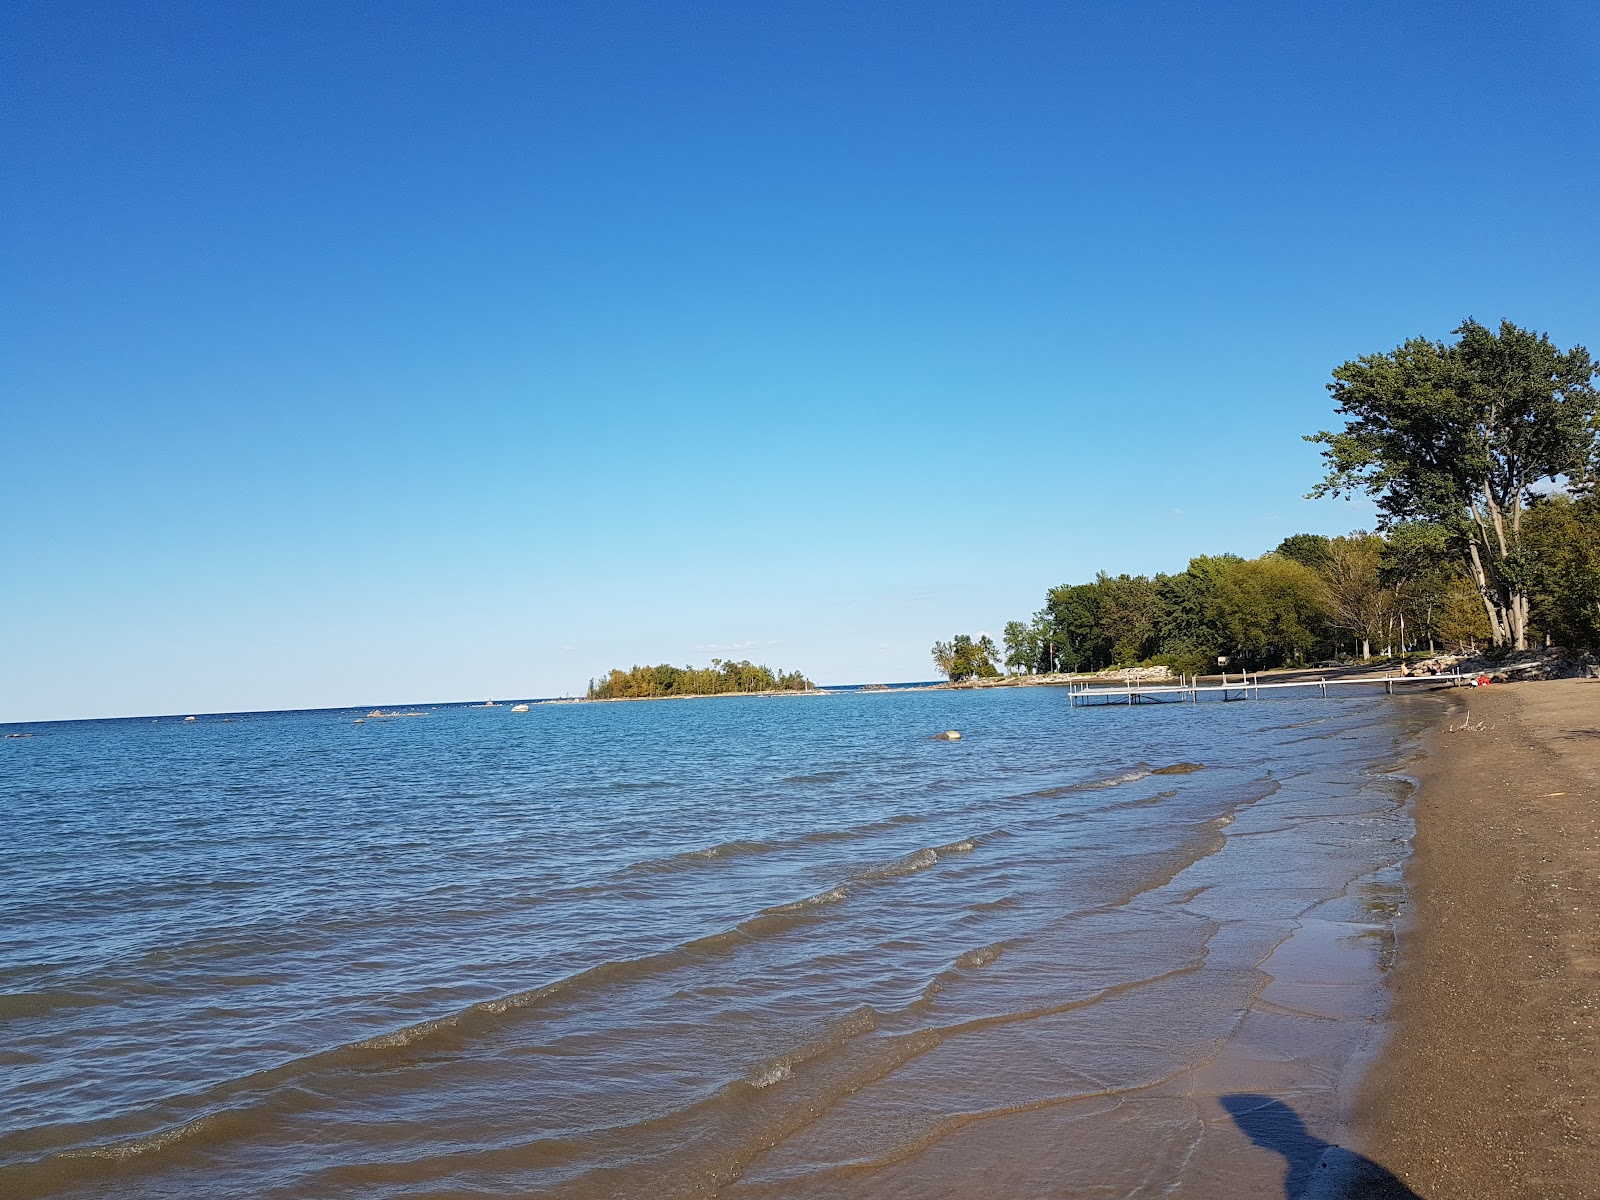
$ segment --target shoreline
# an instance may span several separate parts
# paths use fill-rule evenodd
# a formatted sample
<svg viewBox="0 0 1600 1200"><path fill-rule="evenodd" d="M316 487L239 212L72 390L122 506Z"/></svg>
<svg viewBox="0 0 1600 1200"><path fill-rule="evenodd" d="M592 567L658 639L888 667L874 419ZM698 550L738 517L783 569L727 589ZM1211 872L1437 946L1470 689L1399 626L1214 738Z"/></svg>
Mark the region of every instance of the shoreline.
<svg viewBox="0 0 1600 1200"><path fill-rule="evenodd" d="M1435 729L1424 737L1425 757L1415 764L1415 842L1405 873L1407 895L1386 1041L1359 1088L1354 1125L1360 1148L1423 1197L1459 1200L1576 1200L1591 1196L1600 1165L1600 823L1600 681L1567 679L1513 684L1443 696ZM1377 1198L1391 1192L1357 1189L1353 1196Z"/></svg>

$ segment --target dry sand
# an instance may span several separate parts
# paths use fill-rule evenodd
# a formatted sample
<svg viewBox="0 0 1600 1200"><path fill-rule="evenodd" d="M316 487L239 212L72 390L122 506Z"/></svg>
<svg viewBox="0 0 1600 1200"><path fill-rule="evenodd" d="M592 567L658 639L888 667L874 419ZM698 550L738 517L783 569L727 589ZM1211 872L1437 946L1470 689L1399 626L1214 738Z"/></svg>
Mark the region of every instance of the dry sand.
<svg viewBox="0 0 1600 1200"><path fill-rule="evenodd" d="M1362 1149L1428 1200L1593 1200L1600 1195L1600 725L1600 680L1520 683L1453 693L1418 774L1416 851L1407 871L1412 906L1401 940L1392 1036L1364 1085L1359 1122Z"/></svg>

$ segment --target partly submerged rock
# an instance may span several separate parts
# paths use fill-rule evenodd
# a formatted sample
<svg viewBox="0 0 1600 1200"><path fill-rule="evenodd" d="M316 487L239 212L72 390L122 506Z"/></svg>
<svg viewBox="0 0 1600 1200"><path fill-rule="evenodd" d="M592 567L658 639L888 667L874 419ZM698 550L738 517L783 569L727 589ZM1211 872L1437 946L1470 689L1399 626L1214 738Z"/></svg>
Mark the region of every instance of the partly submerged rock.
<svg viewBox="0 0 1600 1200"><path fill-rule="evenodd" d="M931 740L952 741L956 741L961 740L962 735L957 731L951 730L933 736Z"/></svg>

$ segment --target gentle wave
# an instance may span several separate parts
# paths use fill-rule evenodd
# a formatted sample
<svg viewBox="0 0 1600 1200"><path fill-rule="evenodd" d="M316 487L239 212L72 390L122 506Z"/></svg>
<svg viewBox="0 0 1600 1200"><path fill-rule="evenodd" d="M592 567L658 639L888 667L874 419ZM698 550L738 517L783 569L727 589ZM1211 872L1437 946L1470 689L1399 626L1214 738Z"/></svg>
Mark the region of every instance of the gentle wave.
<svg viewBox="0 0 1600 1200"><path fill-rule="evenodd" d="M819 1057L851 1040L873 1032L878 1028L880 1014L871 1005L863 1005L843 1018L830 1024L821 1036L804 1043L787 1053L759 1065L743 1080L758 1091L776 1083L792 1078L795 1067Z"/></svg>
<svg viewBox="0 0 1600 1200"><path fill-rule="evenodd" d="M944 856L972 853L976 846L976 839L968 838L941 846L919 849L890 862L863 869L855 877L862 880L879 880L895 878L920 872L938 864Z"/></svg>
<svg viewBox="0 0 1600 1200"><path fill-rule="evenodd" d="M1109 807L1114 810L1118 810L1147 807L1159 804L1178 795L1177 789L1169 789L1144 797L1121 801Z"/></svg>
<svg viewBox="0 0 1600 1200"><path fill-rule="evenodd" d="M184 1096L171 1097L145 1110L155 1116L172 1109L167 1127L151 1132L57 1152L56 1156L119 1159L158 1151L203 1131L219 1129L214 1119L240 1098L266 1098L293 1081L324 1072L389 1069L407 1065L423 1054L464 1047L473 1039L490 1033L508 1015L526 1016L546 1002L588 989L617 986L709 958L725 956L749 941L773 937L825 916L826 910L847 900L852 894L849 884L839 884L801 900L771 906L725 930L696 938L664 951L599 964L538 987L471 1004L459 1010L305 1056ZM891 862L857 873L857 883L881 882L912 874L936 865L942 856L972 853L981 839L970 837L940 846L920 849ZM855 1014L825 1040L825 1046L855 1035L865 1015ZM78 1129L84 1138L93 1139L94 1124ZM204 1109L198 1116L182 1116L182 1110Z"/></svg>
<svg viewBox="0 0 1600 1200"><path fill-rule="evenodd" d="M924 1012L935 998L972 971L988 965L1000 958L1008 947L1007 942L998 942L965 952L957 957L949 968L941 972L922 989L920 1007Z"/></svg>
<svg viewBox="0 0 1600 1200"><path fill-rule="evenodd" d="M799 847L860 840L907 825L926 822L932 818L910 815L895 816L838 829L815 830L788 838L766 841L734 840L703 848L676 853L666 857L644 860L621 868L616 874L624 876L666 874L691 870L753 856L782 852Z"/></svg>
<svg viewBox="0 0 1600 1200"><path fill-rule="evenodd" d="M1027 799L1053 799L1075 794L1120 786L1129 783L1137 782L1147 777L1150 773L1148 769L1140 768L1105 778L1062 785L1026 793L1022 798Z"/></svg>
<svg viewBox="0 0 1600 1200"><path fill-rule="evenodd" d="M771 843L748 840L734 840L699 849L681 852L664 858L643 860L622 869L621 874L644 875L676 872L695 869L711 863L765 853L775 848Z"/></svg>
<svg viewBox="0 0 1600 1200"><path fill-rule="evenodd" d="M630 1147L629 1160L647 1165L590 1171L571 1179L571 1187L551 1194L680 1197L703 1195L707 1183L732 1182L761 1151L818 1120L820 1114L958 1036L1021 1024L1093 1006L1147 986L1200 971L1199 961L1148 976L1128 979L1057 1004L939 1024L918 1023L915 1029L892 1031L904 1018L914 1018L925 1005L920 1000L904 1013L884 1013L864 1006L795 1052L759 1063L738 1081L664 1118L605 1132ZM1062 1099L1131 1090L1100 1085L1063 1095ZM719 1131L714 1140L695 1135L706 1128Z"/></svg>
<svg viewBox="0 0 1600 1200"><path fill-rule="evenodd" d="M843 902L850 894L848 886L838 885L823 892L794 902L772 906L762 911L763 916L779 916L800 913L819 907Z"/></svg>
<svg viewBox="0 0 1600 1200"><path fill-rule="evenodd" d="M1050 799L1068 795L1119 787L1154 776L1181 775L1194 773L1204 769L1204 764L1188 762L1153 767L1146 763L1140 763L1126 771L1106 777L1049 788L1027 793L1024 798Z"/></svg>

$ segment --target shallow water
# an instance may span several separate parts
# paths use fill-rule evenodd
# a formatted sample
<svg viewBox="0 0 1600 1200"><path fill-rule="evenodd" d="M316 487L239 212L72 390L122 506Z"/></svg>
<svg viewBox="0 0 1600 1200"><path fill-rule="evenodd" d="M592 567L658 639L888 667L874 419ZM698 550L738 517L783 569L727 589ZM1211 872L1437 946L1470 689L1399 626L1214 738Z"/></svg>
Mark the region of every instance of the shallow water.
<svg viewBox="0 0 1600 1200"><path fill-rule="evenodd" d="M352 712L52 724L0 744L0 798L9 846L0 866L0 1188L7 1196L857 1196L1281 1195L1281 1166L1234 1131L1214 1099L1229 1090L1285 1095L1326 1133L1336 1129L1373 1026L1407 838L1406 784L1391 773L1408 736L1391 702L1354 698L1077 710L1055 688L977 692L908 692L430 711L426 716L357 722Z"/></svg>

